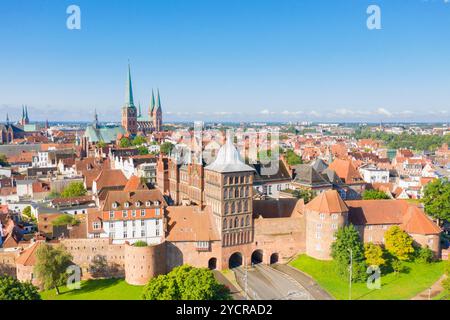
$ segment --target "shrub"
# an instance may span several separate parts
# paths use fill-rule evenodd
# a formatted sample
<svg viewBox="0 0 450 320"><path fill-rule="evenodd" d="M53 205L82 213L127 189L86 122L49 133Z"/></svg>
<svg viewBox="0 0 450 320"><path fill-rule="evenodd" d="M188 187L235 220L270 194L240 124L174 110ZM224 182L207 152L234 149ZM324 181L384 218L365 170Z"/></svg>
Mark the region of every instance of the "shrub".
<svg viewBox="0 0 450 320"><path fill-rule="evenodd" d="M433 251L426 246L427 247L422 247L418 248L417 252L416 261L422 263L431 263L434 259L434 255Z"/></svg>
<svg viewBox="0 0 450 320"><path fill-rule="evenodd" d="M137 247L146 247L148 246L147 242L143 241L138 241L134 243L134 246Z"/></svg>

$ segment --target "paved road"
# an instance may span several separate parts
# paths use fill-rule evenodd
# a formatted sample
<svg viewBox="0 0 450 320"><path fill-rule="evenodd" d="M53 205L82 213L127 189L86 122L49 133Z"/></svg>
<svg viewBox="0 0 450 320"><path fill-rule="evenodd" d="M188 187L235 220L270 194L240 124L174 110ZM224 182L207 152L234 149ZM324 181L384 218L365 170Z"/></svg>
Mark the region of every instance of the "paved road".
<svg viewBox="0 0 450 320"><path fill-rule="evenodd" d="M291 277L269 266L261 264L259 264L247 270L247 291L251 300L275 300L279 299L286 300L309 300L314 299L308 292L307 290ZM245 271L243 267L239 267L234 269L233 269L237 280L241 287L245 290Z"/></svg>
<svg viewBox="0 0 450 320"><path fill-rule="evenodd" d="M309 276L297 269L288 265L284 264L275 264L271 266L279 271L283 272L293 278L298 282L312 295L315 300L334 300L334 298L326 291L322 288Z"/></svg>

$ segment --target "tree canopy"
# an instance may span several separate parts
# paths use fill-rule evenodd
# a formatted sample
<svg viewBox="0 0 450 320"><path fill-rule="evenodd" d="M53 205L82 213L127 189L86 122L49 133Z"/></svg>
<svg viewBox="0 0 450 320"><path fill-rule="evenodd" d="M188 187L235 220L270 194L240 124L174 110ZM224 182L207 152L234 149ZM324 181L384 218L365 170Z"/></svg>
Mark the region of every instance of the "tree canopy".
<svg viewBox="0 0 450 320"><path fill-rule="evenodd" d="M121 138L121 140L119 142L119 147L123 148L127 148L132 146L132 144L130 140L128 138L124 137L125 138Z"/></svg>
<svg viewBox="0 0 450 320"><path fill-rule="evenodd" d="M426 213L432 217L441 221L444 220L450 220L450 182L446 179L437 179L427 184L424 190L424 196L421 201L424 203Z"/></svg>
<svg viewBox="0 0 450 320"><path fill-rule="evenodd" d="M160 147L160 151L161 153L166 155L170 154L170 153L174 147L175 146L171 143L169 142L166 142L162 143Z"/></svg>
<svg viewBox="0 0 450 320"><path fill-rule="evenodd" d="M142 146L140 146L137 148L138 150L139 155L145 155L149 154L148 148L144 146L140 145Z"/></svg>
<svg viewBox="0 0 450 320"><path fill-rule="evenodd" d="M9 276L0 276L0 300L41 300L41 298L36 287L29 282L22 282Z"/></svg>
<svg viewBox="0 0 450 320"><path fill-rule="evenodd" d="M153 278L150 281L145 287L142 296L144 300L231 300L229 289L217 282L211 270L203 268L196 268L186 265L174 268L170 273Z"/></svg>
<svg viewBox="0 0 450 320"><path fill-rule="evenodd" d="M344 277L348 277L349 274L350 258L352 254L352 262L353 266L352 271L352 281L356 282L365 280L367 276L366 273L366 268L364 252L364 247L358 232L354 226L351 224L339 229L336 234L336 240L332 243L331 250L331 255L335 261L338 274Z"/></svg>
<svg viewBox="0 0 450 320"><path fill-rule="evenodd" d="M0 154L0 167L8 167L9 165L8 160L7 162L7 158L5 154Z"/></svg>
<svg viewBox="0 0 450 320"><path fill-rule="evenodd" d="M439 147L444 143L450 143L450 135L439 136L437 135L420 135L405 133L399 134L395 134L383 132L372 132L368 129L360 129L355 132L355 138L360 139L371 138L369 139L381 140L386 143L389 148L394 149L401 149L410 148L414 150L429 151L434 150Z"/></svg>
<svg viewBox="0 0 450 320"><path fill-rule="evenodd" d="M133 139L132 144L135 146L139 146L146 143L147 141L145 137L141 136L137 136Z"/></svg>
<svg viewBox="0 0 450 320"><path fill-rule="evenodd" d="M364 201L365 200L384 199L390 199L390 198L385 192L377 190L365 190L362 195Z"/></svg>
<svg viewBox="0 0 450 320"><path fill-rule="evenodd" d="M365 244L364 245L364 254L366 261L367 265L372 266L370 265L383 266L386 262L386 261L383 257L383 250L380 245L376 245L372 243L367 243Z"/></svg>
<svg viewBox="0 0 450 320"><path fill-rule="evenodd" d="M87 191L84 186L82 182L72 182L62 191L61 196L62 198L66 198L77 197L86 195Z"/></svg>
<svg viewBox="0 0 450 320"><path fill-rule="evenodd" d="M296 165L301 164L303 163L302 158L293 151L294 150L288 149L286 152L286 159L288 164L292 166L292 165Z"/></svg>
<svg viewBox="0 0 450 320"><path fill-rule="evenodd" d="M52 221L53 226L65 226L69 225L72 226L77 225L81 222L80 221L70 214L63 214L56 218Z"/></svg>
<svg viewBox="0 0 450 320"><path fill-rule="evenodd" d="M297 198L299 199L303 199L305 204L306 204L312 200L316 195L316 193L315 192L311 190L301 189L297 189L292 191L292 195Z"/></svg>
<svg viewBox="0 0 450 320"><path fill-rule="evenodd" d="M36 251L36 263L34 269L35 274L46 290L54 288L59 295L58 286L61 286L65 284L68 278L66 271L69 266L72 265L72 256L67 252L63 246L54 247L48 244L41 244Z"/></svg>
<svg viewBox="0 0 450 320"><path fill-rule="evenodd" d="M413 240L408 234L397 226L393 226L387 230L385 234L385 247L388 252L398 259L402 261L409 260L413 252L414 254Z"/></svg>

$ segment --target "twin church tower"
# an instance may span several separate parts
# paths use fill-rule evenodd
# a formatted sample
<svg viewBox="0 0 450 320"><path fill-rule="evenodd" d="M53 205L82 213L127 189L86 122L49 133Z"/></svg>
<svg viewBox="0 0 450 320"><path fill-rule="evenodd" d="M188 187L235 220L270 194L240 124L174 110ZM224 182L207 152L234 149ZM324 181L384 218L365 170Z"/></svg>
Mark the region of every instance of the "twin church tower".
<svg viewBox="0 0 450 320"><path fill-rule="evenodd" d="M143 133L145 134L155 132L162 132L162 111L159 90L157 92L156 101L154 93L153 89L149 110L147 115L141 113L141 107L139 103L138 108L134 105L132 83L130 65L128 65L128 74L125 94L126 98L125 104L122 108L121 124L128 134L133 135L139 133Z"/></svg>

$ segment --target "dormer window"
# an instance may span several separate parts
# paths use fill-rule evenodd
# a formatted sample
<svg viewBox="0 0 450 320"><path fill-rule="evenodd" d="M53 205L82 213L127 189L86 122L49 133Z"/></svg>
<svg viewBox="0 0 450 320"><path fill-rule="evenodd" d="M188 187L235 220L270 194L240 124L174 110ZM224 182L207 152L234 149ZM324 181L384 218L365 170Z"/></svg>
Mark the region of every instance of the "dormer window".
<svg viewBox="0 0 450 320"><path fill-rule="evenodd" d="M135 206L138 207L140 207L141 204L138 200L136 203L135 201Z"/></svg>
<svg viewBox="0 0 450 320"><path fill-rule="evenodd" d="M117 208L118 206L116 202L115 201L112 205L112 208Z"/></svg>
<svg viewBox="0 0 450 320"><path fill-rule="evenodd" d="M146 201L146 206L148 206L146 207L151 206L151 202L150 201Z"/></svg>
<svg viewBox="0 0 450 320"><path fill-rule="evenodd" d="M130 204L127 202L125 202L124 205L125 208L128 208Z"/></svg>
<svg viewBox="0 0 450 320"><path fill-rule="evenodd" d="M159 201L155 201L154 204L157 206L159 206L160 202L159 204Z"/></svg>

